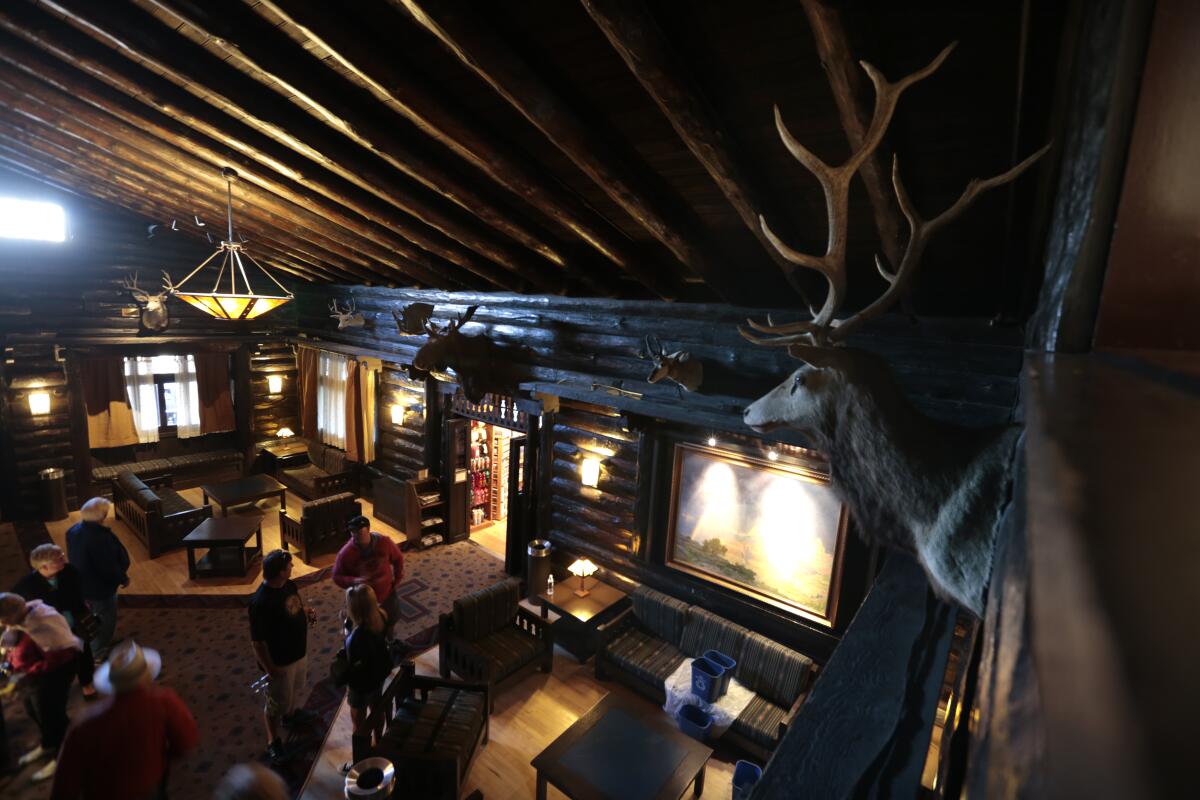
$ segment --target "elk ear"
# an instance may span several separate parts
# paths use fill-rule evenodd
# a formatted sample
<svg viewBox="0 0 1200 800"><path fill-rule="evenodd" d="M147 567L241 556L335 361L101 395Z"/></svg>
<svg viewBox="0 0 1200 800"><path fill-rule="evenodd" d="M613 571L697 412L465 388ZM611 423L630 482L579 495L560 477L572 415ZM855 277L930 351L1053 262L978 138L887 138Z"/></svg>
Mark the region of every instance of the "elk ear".
<svg viewBox="0 0 1200 800"><path fill-rule="evenodd" d="M790 344L787 352L793 357L818 368L825 368L838 366L839 360L837 351L831 348L804 344Z"/></svg>

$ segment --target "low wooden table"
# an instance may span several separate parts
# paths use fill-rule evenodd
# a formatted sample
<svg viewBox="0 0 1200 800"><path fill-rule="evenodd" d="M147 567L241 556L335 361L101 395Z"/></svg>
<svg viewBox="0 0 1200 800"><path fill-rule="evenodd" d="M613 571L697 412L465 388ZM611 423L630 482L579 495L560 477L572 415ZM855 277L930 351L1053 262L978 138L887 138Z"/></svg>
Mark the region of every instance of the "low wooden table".
<svg viewBox="0 0 1200 800"><path fill-rule="evenodd" d="M541 592L536 596L541 606L541 616L546 619L551 609L560 615L560 620L555 623L555 643L562 646L582 663L595 653L594 641L598 627L613 618L628 605L628 594L593 578L587 580L588 595L580 598L575 592L580 586L580 578L572 576L555 585L554 596Z"/></svg>
<svg viewBox="0 0 1200 800"><path fill-rule="evenodd" d="M531 763L536 771L536 800L546 800L549 783L574 800L679 800L691 784L696 797L703 793L705 770L712 749L680 732L668 719L645 701L609 694L549 745Z"/></svg>
<svg viewBox="0 0 1200 800"><path fill-rule="evenodd" d="M286 487L269 475L261 474L219 484L202 486L203 502L207 504L212 500L221 506L221 516L226 517L231 506L241 505L278 494L280 502L280 510L286 511Z"/></svg>
<svg viewBox="0 0 1200 800"><path fill-rule="evenodd" d="M265 440L258 444L258 455L255 462L262 467L262 473L273 475L278 468L296 466L307 460L307 441L297 437Z"/></svg>
<svg viewBox="0 0 1200 800"><path fill-rule="evenodd" d="M262 514L244 516L208 518L182 540L187 552L189 578L225 576L244 577L251 564L262 555ZM195 554L196 549L207 549L205 556L197 561ZM246 544L253 535L255 543L252 547Z"/></svg>

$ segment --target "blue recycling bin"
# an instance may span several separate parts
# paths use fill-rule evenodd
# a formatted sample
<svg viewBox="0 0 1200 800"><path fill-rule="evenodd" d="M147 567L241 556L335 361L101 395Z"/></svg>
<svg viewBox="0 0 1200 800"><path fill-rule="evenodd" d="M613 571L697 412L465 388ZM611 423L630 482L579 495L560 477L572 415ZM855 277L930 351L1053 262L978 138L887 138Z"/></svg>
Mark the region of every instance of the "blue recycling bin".
<svg viewBox="0 0 1200 800"><path fill-rule="evenodd" d="M709 650L703 653L703 657L716 664L724 670L721 680L721 684L718 696L722 696L727 692L730 680L737 666L737 662L725 654L715 650Z"/></svg>
<svg viewBox="0 0 1200 800"><path fill-rule="evenodd" d="M724 671L720 666L703 656L694 660L692 664L692 693L701 700L708 703L714 702L721 694L721 684Z"/></svg>
<svg viewBox="0 0 1200 800"><path fill-rule="evenodd" d="M678 719L680 730L687 735L701 742L705 742L712 727L712 716L707 712L698 706L690 704L686 704L679 710Z"/></svg>
<svg viewBox="0 0 1200 800"><path fill-rule="evenodd" d="M740 760L736 762L732 783L732 800L744 800L749 797L754 786L762 776L762 768L750 761Z"/></svg>

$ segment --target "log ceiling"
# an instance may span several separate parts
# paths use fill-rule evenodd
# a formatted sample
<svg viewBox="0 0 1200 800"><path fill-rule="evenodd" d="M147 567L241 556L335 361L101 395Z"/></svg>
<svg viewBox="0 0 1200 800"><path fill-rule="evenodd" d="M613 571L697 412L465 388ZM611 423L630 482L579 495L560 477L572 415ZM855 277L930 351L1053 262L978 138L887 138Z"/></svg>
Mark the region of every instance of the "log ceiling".
<svg viewBox="0 0 1200 800"><path fill-rule="evenodd" d="M870 276L876 249L894 258L902 236L884 158L902 152L917 205L944 208L970 177L1002 171L1029 128L1042 135L1048 114L1018 108L1019 76L1031 67L1019 0L992 2L823 3L818 0L748 0L738 3L642 2L638 0L503 0L480 5L453 0L370 0L346 5L310 0L15 0L0 5L0 169L125 207L184 236L205 236L224 216L223 165L236 167L235 218L252 252L296 281L633 298L659 298L777 306L820 288L788 273L757 225L761 213L785 240L823 250L827 223L820 189L778 142L772 108L777 102L790 129L823 158L840 161L860 139L872 98L855 60L865 57L893 78L925 63L950 40L962 43L942 73L904 96L883 153L867 164L851 198L852 269ZM1029 271L1005 255L1005 241L1024 214L1010 196L990 199L937 243L927 272L949 285L937 295L982 297L969 312L994 314L996 287Z"/></svg>

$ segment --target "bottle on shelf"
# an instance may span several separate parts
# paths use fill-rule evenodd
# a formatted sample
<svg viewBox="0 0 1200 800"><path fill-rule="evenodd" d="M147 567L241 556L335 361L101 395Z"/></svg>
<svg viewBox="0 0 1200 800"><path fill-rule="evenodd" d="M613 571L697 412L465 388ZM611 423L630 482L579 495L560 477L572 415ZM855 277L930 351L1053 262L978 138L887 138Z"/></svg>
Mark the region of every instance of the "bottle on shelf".
<svg viewBox="0 0 1200 800"><path fill-rule="evenodd" d="M547 579L547 584L546 591L548 596L553 597L554 593L555 585L554 574L550 573Z"/></svg>

